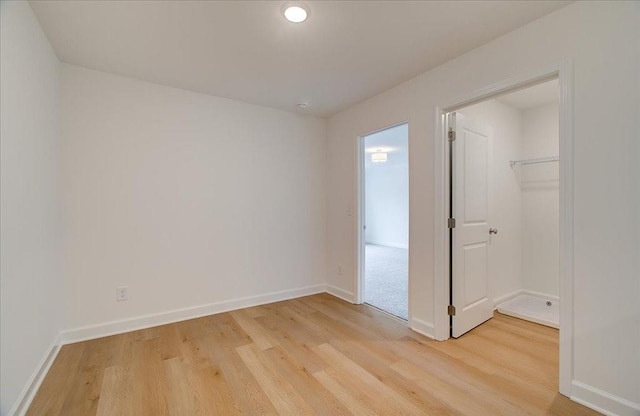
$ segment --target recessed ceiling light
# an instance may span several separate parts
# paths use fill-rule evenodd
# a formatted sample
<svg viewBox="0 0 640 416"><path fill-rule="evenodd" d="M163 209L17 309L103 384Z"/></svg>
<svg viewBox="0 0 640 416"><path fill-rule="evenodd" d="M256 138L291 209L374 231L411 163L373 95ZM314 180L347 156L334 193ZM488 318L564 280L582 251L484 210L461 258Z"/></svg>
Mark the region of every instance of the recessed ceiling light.
<svg viewBox="0 0 640 416"><path fill-rule="evenodd" d="M289 2L284 4L283 9L283 14L287 20L293 23L300 23L305 21L308 17L309 13L309 9L303 4L299 2Z"/></svg>

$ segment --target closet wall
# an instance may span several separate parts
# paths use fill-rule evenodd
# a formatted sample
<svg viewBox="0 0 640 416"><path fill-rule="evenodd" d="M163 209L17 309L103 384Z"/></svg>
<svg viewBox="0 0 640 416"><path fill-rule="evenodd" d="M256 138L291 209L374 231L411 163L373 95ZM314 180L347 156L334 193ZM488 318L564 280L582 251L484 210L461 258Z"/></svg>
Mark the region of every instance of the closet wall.
<svg viewBox="0 0 640 416"><path fill-rule="evenodd" d="M510 161L517 160L557 156L559 151L559 111L557 102L521 110L494 99L465 108L459 111L463 115L490 126L493 132L489 148L489 225L498 229L498 235L491 236L489 254L490 296L496 305L524 290L557 298L559 283L559 163L555 162L511 167Z"/></svg>
<svg viewBox="0 0 640 416"><path fill-rule="evenodd" d="M517 168L523 176L520 182L522 193L522 277L525 290L541 293L550 296L558 296L559 286L559 162L550 162ZM559 110L557 102L522 111L522 157L526 159L554 156L559 155Z"/></svg>

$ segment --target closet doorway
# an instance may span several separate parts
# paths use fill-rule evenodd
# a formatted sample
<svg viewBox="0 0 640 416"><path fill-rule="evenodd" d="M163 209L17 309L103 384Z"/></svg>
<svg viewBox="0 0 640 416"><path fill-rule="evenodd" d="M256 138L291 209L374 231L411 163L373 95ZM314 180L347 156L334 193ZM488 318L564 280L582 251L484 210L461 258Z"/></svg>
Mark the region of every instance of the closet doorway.
<svg viewBox="0 0 640 416"><path fill-rule="evenodd" d="M450 167L449 179L450 189L449 209L450 253L451 262L450 273L451 337L459 337L494 316L494 311L559 329L559 166L559 84L555 79L458 109L447 114L447 127L451 137L449 141Z"/></svg>
<svg viewBox="0 0 640 416"><path fill-rule="evenodd" d="M361 137L360 150L360 220L361 224L359 281L360 285L361 301L404 320L408 320L408 272L409 232L408 141L408 124L404 123Z"/></svg>
<svg viewBox="0 0 640 416"><path fill-rule="evenodd" d="M542 165L548 168L556 163L558 174L558 249L558 284L559 330L558 334L559 348L557 363L559 370L559 392L567 397L572 394L573 367L574 353L572 348L574 329L573 315L574 271L574 220L573 196L574 188L573 159L573 69L571 61L566 60L532 70L489 85L480 90L469 90L448 102L443 102L435 107L436 130L435 135L435 193L436 197L434 230L435 234L434 246L435 250L434 311L434 339L447 341L451 336L452 313L457 315L458 307L452 303L451 279L454 260L451 255L452 232L449 228L451 183L449 179L451 169L447 115L470 106L552 81L557 80L558 111L558 162L550 161L556 155L543 155L535 161L520 159L512 161L528 163L528 167ZM490 226L499 230L497 236L504 236L504 230L496 226ZM538 227L539 231L544 232L544 227ZM510 161L506 167L512 169Z"/></svg>

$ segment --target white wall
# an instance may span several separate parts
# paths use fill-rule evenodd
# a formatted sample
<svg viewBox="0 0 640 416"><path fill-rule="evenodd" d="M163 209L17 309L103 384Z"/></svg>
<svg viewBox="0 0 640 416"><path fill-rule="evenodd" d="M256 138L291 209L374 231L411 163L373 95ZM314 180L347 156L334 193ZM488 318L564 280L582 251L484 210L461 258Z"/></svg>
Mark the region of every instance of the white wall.
<svg viewBox="0 0 640 416"><path fill-rule="evenodd" d="M325 283L326 217L326 145L324 120L147 83L64 64L62 70L63 179L67 225L66 260L67 286L66 327L71 329L179 309L319 285L321 291ZM116 303L116 286L129 286L129 301Z"/></svg>
<svg viewBox="0 0 640 416"><path fill-rule="evenodd" d="M25 386L49 351L58 333L63 302L63 282L59 260L62 226L60 213L59 154L60 139L59 122L59 63L27 2L0 2L0 84L1 200L0 319L0 414L7 415L21 397Z"/></svg>
<svg viewBox="0 0 640 416"><path fill-rule="evenodd" d="M541 164L526 165L517 168L522 178L522 218L523 222L522 265L524 289L553 296L559 296L559 163L553 162ZM522 111L522 159L559 156L559 109L557 104L550 104Z"/></svg>
<svg viewBox="0 0 640 416"><path fill-rule="evenodd" d="M522 214L522 194L519 183L510 166L510 161L520 159L522 150L522 117L520 111L494 99L458 110L465 116L491 126L493 134L489 144L489 226L498 229L498 234L490 236L489 257L489 294L494 303L498 303L510 294L523 288L522 264L523 221Z"/></svg>
<svg viewBox="0 0 640 416"><path fill-rule="evenodd" d="M328 128L329 175L328 236L328 284L346 296L353 295L356 272L356 217L348 215L356 202L356 136L407 120L410 125L410 234L411 324L428 331L433 323L434 243L434 155L435 107L455 102L462 95L567 59L573 63L574 169L574 270L573 395L594 405L611 409L619 405L618 413L632 414L631 403L640 403L640 360L637 353L640 349L640 280L637 275L640 268L640 151L637 136L640 126L640 24L640 2L577 2L506 35L330 118Z"/></svg>
<svg viewBox="0 0 640 416"><path fill-rule="evenodd" d="M408 219L409 215L408 164L408 125L404 124L364 137L365 155L365 210L366 226L365 239L368 243L408 249ZM387 152L387 162L381 163L372 163L371 154L377 149L381 149Z"/></svg>

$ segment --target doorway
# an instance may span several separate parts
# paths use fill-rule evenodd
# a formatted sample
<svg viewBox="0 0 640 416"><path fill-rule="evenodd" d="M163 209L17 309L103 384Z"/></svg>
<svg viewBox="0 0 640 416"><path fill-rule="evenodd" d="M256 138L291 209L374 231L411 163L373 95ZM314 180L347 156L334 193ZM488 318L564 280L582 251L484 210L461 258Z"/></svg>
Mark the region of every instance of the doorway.
<svg viewBox="0 0 640 416"><path fill-rule="evenodd" d="M555 79L467 106L447 114L447 128L450 133L449 206L450 260L450 335L457 338L493 317L494 311L555 328L559 328L559 112L559 86Z"/></svg>
<svg viewBox="0 0 640 416"><path fill-rule="evenodd" d="M450 233L447 227L449 215L449 154L446 124L446 114L472 104L532 86L553 79L559 79L559 158L562 162L559 168L559 322L559 392L566 396L571 396L573 372L573 310L574 260L573 255L574 235L573 216L573 191L574 187L573 164L573 71L571 61L566 60L492 84L480 90L468 91L454 100L436 107L434 113L436 121L435 162L435 190L437 203L435 207L435 241L434 322L434 338L438 340L446 340L450 338L450 274L451 259L449 253Z"/></svg>
<svg viewBox="0 0 640 416"><path fill-rule="evenodd" d="M360 216L362 223L360 241L361 262L360 267L360 288L363 302L404 320L408 320L408 273L409 225L408 148L408 123L398 125L361 137L360 156L361 161Z"/></svg>

